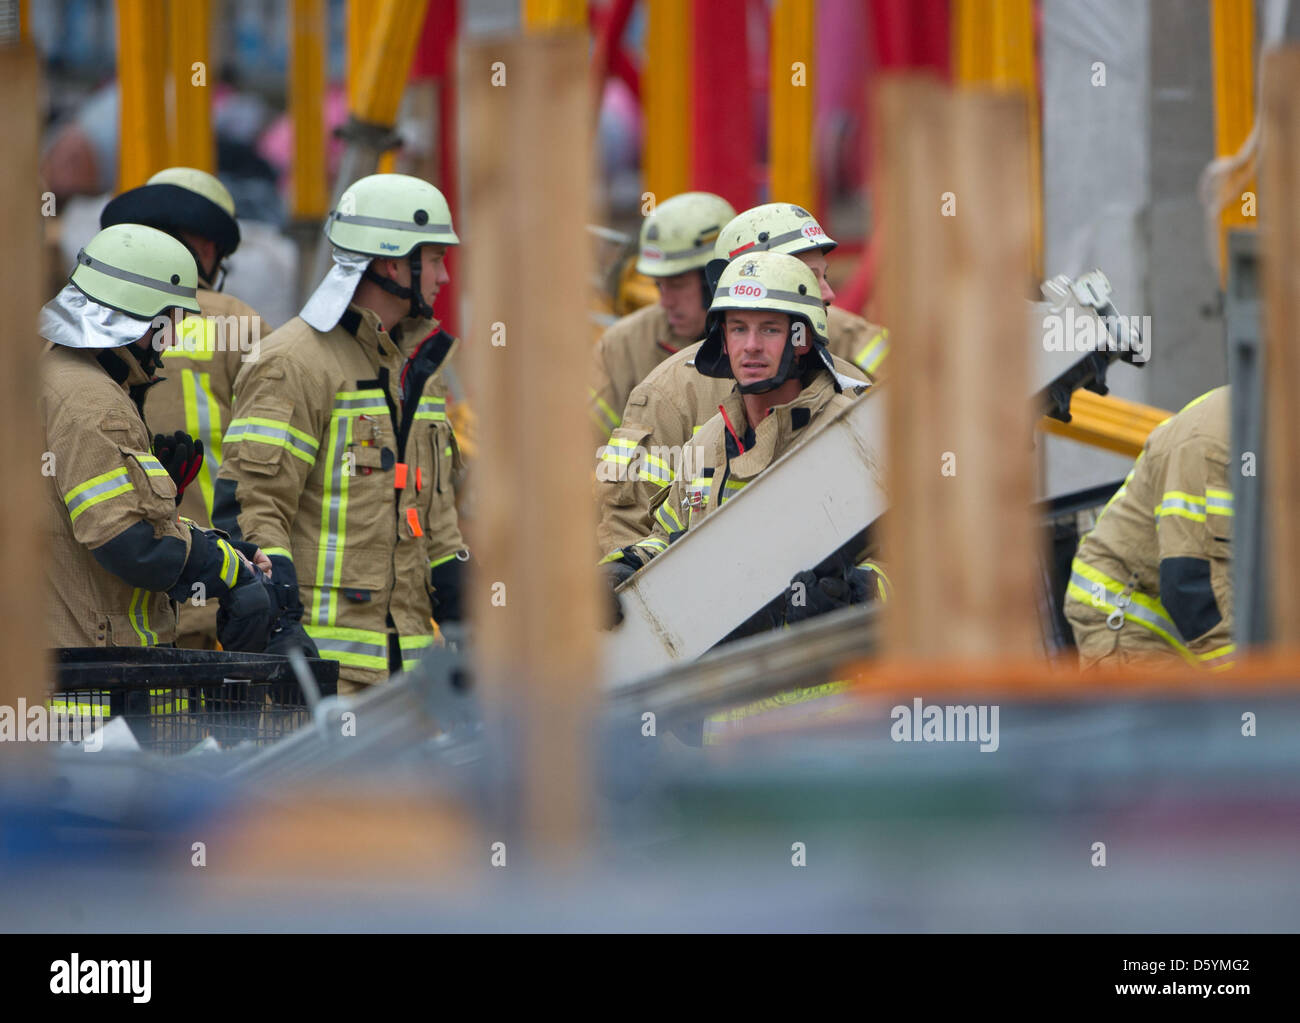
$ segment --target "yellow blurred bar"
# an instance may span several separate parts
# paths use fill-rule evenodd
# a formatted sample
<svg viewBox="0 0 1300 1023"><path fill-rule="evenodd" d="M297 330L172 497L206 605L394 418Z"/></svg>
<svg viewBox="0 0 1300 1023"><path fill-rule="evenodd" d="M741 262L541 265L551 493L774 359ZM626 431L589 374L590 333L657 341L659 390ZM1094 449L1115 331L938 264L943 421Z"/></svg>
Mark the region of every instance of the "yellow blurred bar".
<svg viewBox="0 0 1300 1023"><path fill-rule="evenodd" d="M1109 395L1105 397L1083 389L1073 393L1071 404L1072 421L1067 424L1050 417L1042 417L1039 426L1045 432L1134 458L1140 453L1151 432L1171 416L1171 412Z"/></svg>
<svg viewBox="0 0 1300 1023"><path fill-rule="evenodd" d="M815 0L776 0L771 16L770 71L770 157L771 197L775 200L795 203L815 212L818 206L814 137L814 96Z"/></svg>
<svg viewBox="0 0 1300 1023"><path fill-rule="evenodd" d="M30 39L30 0L19 0L19 21L20 42L27 43Z"/></svg>
<svg viewBox="0 0 1300 1023"><path fill-rule="evenodd" d="M193 167L213 174L216 169L215 142L212 129L211 94L209 89L210 53L211 0L168 0L168 30L173 102L171 112L169 139L172 165Z"/></svg>
<svg viewBox="0 0 1300 1023"><path fill-rule="evenodd" d="M370 33L377 21L378 8L382 0L346 0L346 21L345 30L346 64L345 70L347 103L349 111L356 111L358 103L360 77L366 48Z"/></svg>
<svg viewBox="0 0 1300 1023"><path fill-rule="evenodd" d="M377 19L362 53L355 102L349 102L350 112L359 120L373 124L390 126L394 124L423 24L426 5L425 0L381 0L377 5Z"/></svg>
<svg viewBox="0 0 1300 1023"><path fill-rule="evenodd" d="M960 86L985 86L1022 93L1026 97L1030 120L1030 184L1033 191L1032 213L1033 278L1041 280L1043 273L1043 246L1041 116L1039 105L1032 0L952 0L952 17L954 80Z"/></svg>
<svg viewBox="0 0 1300 1023"><path fill-rule="evenodd" d="M325 61L327 26L326 0L290 0L290 66L289 99L293 138L291 217L296 220L320 220L328 213L329 197L326 170L326 142L324 124L326 81Z"/></svg>
<svg viewBox="0 0 1300 1023"><path fill-rule="evenodd" d="M659 201L688 190L691 125L689 101L692 80L691 59L692 45L690 0L651 0L647 10L646 57L642 74L642 99L645 121L643 152L643 187Z"/></svg>
<svg viewBox="0 0 1300 1023"><path fill-rule="evenodd" d="M1236 152L1249 136L1254 122L1254 78L1253 57L1255 30L1253 0L1211 0L1211 35L1215 124L1215 153L1217 157L1229 156ZM1237 195L1227 203L1220 214L1219 261L1221 285L1226 281L1227 264L1226 251L1228 230L1256 226L1256 218L1242 213L1243 200ZM1252 177L1245 189L1254 192L1256 186Z"/></svg>
<svg viewBox="0 0 1300 1023"><path fill-rule="evenodd" d="M168 165L167 128L165 93L166 14L163 0L117 0L117 66L120 91L119 160L117 191L141 186L149 176Z"/></svg>
<svg viewBox="0 0 1300 1023"><path fill-rule="evenodd" d="M586 0L522 0L521 15L524 29L528 32L550 31L557 29L574 29L586 31L587 25L587 7ZM656 0L651 0L652 7Z"/></svg>

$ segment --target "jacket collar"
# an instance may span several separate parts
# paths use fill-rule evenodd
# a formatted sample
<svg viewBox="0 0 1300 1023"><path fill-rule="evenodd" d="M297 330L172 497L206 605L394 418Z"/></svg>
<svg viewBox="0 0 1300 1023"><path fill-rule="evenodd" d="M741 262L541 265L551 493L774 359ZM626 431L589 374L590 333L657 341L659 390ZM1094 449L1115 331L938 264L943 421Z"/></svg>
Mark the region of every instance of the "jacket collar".
<svg viewBox="0 0 1300 1023"><path fill-rule="evenodd" d="M113 349L100 349L93 353L95 359L114 381L126 391L130 392L134 388L146 386L154 382L159 378L149 378L128 345Z"/></svg>
<svg viewBox="0 0 1300 1023"><path fill-rule="evenodd" d="M397 341L383 327L375 311L351 303L346 309L339 320L338 326L352 336L367 352L379 361L394 361L402 355ZM404 336L409 321L399 321L398 340Z"/></svg>
<svg viewBox="0 0 1300 1023"><path fill-rule="evenodd" d="M720 407L732 425L746 443L746 451L730 454L734 444L729 431L724 429L724 438L728 445L730 474L747 480L759 474L793 445L812 420L828 405L838 392L834 380L828 372L818 372L791 402L773 407L769 414L755 427L747 422L743 401L739 391L734 388Z"/></svg>

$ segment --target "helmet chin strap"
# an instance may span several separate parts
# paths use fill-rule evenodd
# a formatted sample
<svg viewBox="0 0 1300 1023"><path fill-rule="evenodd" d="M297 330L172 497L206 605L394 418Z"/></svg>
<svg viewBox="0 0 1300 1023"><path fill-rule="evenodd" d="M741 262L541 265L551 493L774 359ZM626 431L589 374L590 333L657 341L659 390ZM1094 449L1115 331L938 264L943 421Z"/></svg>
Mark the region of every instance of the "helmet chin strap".
<svg viewBox="0 0 1300 1023"><path fill-rule="evenodd" d="M404 287L391 280L376 273L372 266L367 266L363 274L363 278L372 281L385 291L410 303L410 317L417 319L433 319L433 308L423 300L420 284L421 272L421 261L418 248L408 256L411 276L411 287Z"/></svg>

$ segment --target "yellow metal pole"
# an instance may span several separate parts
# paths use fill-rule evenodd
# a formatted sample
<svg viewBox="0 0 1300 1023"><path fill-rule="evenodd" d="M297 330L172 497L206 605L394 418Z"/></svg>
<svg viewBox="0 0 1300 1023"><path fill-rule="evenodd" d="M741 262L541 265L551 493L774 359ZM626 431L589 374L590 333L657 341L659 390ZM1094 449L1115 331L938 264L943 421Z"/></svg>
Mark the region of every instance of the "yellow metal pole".
<svg viewBox="0 0 1300 1023"><path fill-rule="evenodd" d="M293 136L293 165L290 202L292 219L300 221L320 221L328 211L329 200L325 158L326 146L323 111L326 86L325 56L327 16L325 0L290 0L290 70L289 97Z"/></svg>
<svg viewBox="0 0 1300 1023"><path fill-rule="evenodd" d="M215 142L212 129L211 94L209 90L211 6L210 0L168 0L169 59L171 70L172 98L169 138L172 164L192 167L212 173L216 170Z"/></svg>
<svg viewBox="0 0 1300 1023"><path fill-rule="evenodd" d="M422 26L426 5L425 0L382 0L377 5L377 16L361 55L355 99L349 102L350 111L359 121L390 126L394 123Z"/></svg>
<svg viewBox="0 0 1300 1023"><path fill-rule="evenodd" d="M818 207L814 138L814 94L815 0L777 0L771 15L770 120L770 163L771 197L776 200L796 203L815 212Z"/></svg>
<svg viewBox="0 0 1300 1023"><path fill-rule="evenodd" d="M660 201L687 190L689 179L690 132L691 128L689 100L692 80L690 0L651 0L648 7L646 58L642 79L642 98L644 114L643 187Z"/></svg>
<svg viewBox="0 0 1300 1023"><path fill-rule="evenodd" d="M587 30L587 7L586 0L522 0L521 17L525 31L531 33L564 29Z"/></svg>
<svg viewBox="0 0 1300 1023"><path fill-rule="evenodd" d="M166 63L161 57L166 51L165 7L162 0L117 0L117 41L120 105L118 190L140 186L149 176L168 165L164 68Z"/></svg>
<svg viewBox="0 0 1300 1023"><path fill-rule="evenodd" d="M1032 0L953 0L952 13L954 80L957 85L969 87L982 86L1019 93L1025 97L1029 122L1032 253L1032 275L1040 281L1043 275L1043 209L1041 109L1039 104Z"/></svg>
<svg viewBox="0 0 1300 1023"><path fill-rule="evenodd" d="M1210 9L1215 123L1215 152L1217 157L1229 156L1237 152L1251 132L1254 119L1254 83L1253 56L1255 29L1253 0L1212 0ZM1255 216L1246 214L1246 199L1237 195L1225 205L1220 214L1219 251L1220 283L1225 283L1227 269L1226 248L1228 231L1234 228L1255 227ZM1247 182L1243 191L1256 192L1253 175Z"/></svg>

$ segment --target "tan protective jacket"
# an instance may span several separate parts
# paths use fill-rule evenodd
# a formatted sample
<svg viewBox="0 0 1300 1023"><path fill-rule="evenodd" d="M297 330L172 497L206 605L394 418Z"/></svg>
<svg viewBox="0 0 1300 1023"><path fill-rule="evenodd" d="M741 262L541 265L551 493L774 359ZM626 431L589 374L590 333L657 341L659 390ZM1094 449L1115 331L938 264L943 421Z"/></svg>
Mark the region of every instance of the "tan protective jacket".
<svg viewBox="0 0 1300 1023"><path fill-rule="evenodd" d="M382 329L374 312L351 305L338 326L323 334L296 317L264 341L260 359L246 364L236 380L234 416L225 438L220 478L235 482L234 510L220 493L216 514L222 528L231 528L227 516L234 511L240 533L268 553L292 558L304 608L302 623L323 656L339 660L342 680L371 684L383 681L389 673L389 633L399 636L402 664L410 667L432 640L430 568L463 549L455 511L455 487L461 463L437 372L431 374L408 406L402 404L403 373L420 347L447 335L431 333L431 321L403 321L398 343Z"/></svg>
<svg viewBox="0 0 1300 1023"><path fill-rule="evenodd" d="M883 367L889 352L889 333L886 328L871 323L858 315L833 305L827 308L828 328L828 348L832 354L854 365L872 380L883 379Z"/></svg>
<svg viewBox="0 0 1300 1023"><path fill-rule="evenodd" d="M698 342L664 362L633 390L623 415L624 422L601 453L597 465L595 489L598 508L597 541L602 553L633 543L647 535L652 528L651 505L674 480L685 446L705 422L717 415L719 406L734 387L734 380L706 377L697 371L692 362L702 342ZM840 357L833 358L840 375L870 383L871 378Z"/></svg>
<svg viewBox="0 0 1300 1023"><path fill-rule="evenodd" d="M49 462L41 468L47 479L46 500L51 546L47 572L50 597L50 640L55 647L112 646L150 646L173 641L176 628L176 608L166 593L136 588L101 566L91 552L142 520L152 526L155 539L170 535L182 540L188 558L191 530L178 521L175 483L151 452L151 436L128 389L148 385L148 378L128 348L111 351L130 371L124 382L118 385L101 364L98 351L49 346L41 358L43 377L39 408Z"/></svg>
<svg viewBox="0 0 1300 1023"><path fill-rule="evenodd" d="M591 374L589 414L593 425L593 438L597 446L605 444L611 433L621 424L621 415L631 392L654 368L697 339L677 337L670 329L666 313L657 302L621 318L608 328L594 347Z"/></svg>
<svg viewBox="0 0 1300 1023"><path fill-rule="evenodd" d="M179 429L204 444L204 461L197 478L186 488L180 508L182 514L205 528L210 527L214 485L221 463L223 438L230 419L234 381L244 362L259 357L262 339L270 333L265 323L252 308L232 295L200 288L195 295L203 316L187 316L176 333L175 343L164 352L158 381L147 393L144 412L151 434L171 435ZM198 607L188 600L179 605L179 645L216 648L216 603L209 601Z"/></svg>
<svg viewBox="0 0 1300 1023"><path fill-rule="evenodd" d="M823 370L789 403L774 407L753 432L752 442L733 455L728 452L728 421L743 441L749 428L742 397L734 387L721 404L721 412L708 420L690 443L690 476L678 475L653 511L652 529L632 545L643 564L664 551L675 536L693 528L766 470L773 462L827 425L837 412L849 405L857 395L838 392L829 373ZM857 553L856 564L871 566L885 576L875 558L874 546Z"/></svg>
<svg viewBox="0 0 1300 1023"><path fill-rule="evenodd" d="M1229 390L1224 386L1198 398L1154 430L1125 481L1081 543L1073 563L1065 610L1073 628L1083 667L1106 661L1123 664L1151 657L1185 661L1219 671L1233 663L1230 563L1233 501L1229 471Z"/></svg>

